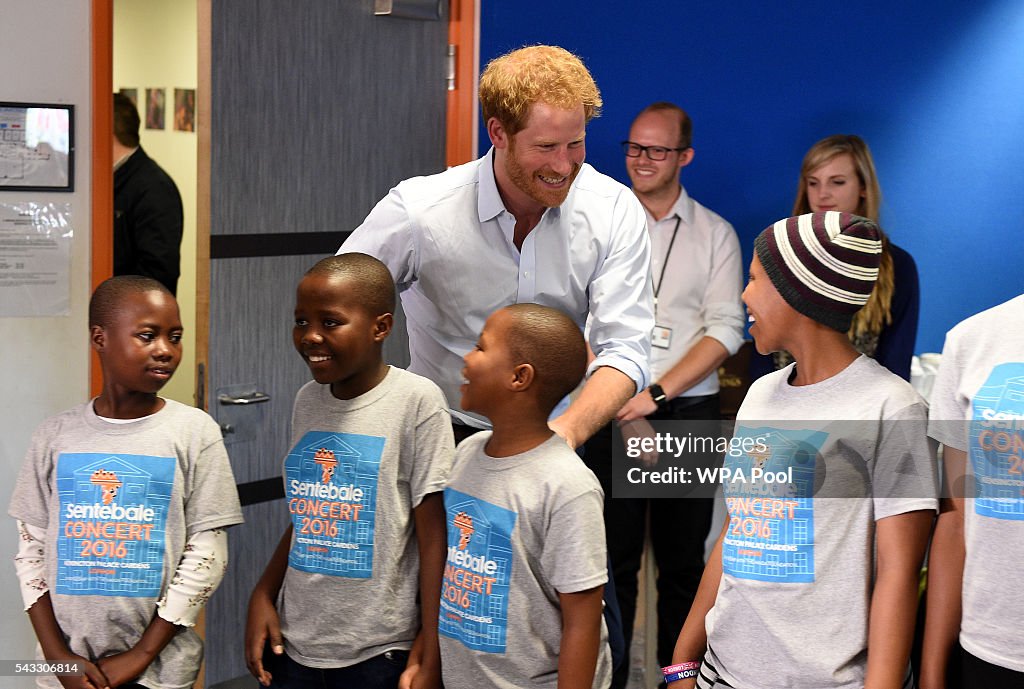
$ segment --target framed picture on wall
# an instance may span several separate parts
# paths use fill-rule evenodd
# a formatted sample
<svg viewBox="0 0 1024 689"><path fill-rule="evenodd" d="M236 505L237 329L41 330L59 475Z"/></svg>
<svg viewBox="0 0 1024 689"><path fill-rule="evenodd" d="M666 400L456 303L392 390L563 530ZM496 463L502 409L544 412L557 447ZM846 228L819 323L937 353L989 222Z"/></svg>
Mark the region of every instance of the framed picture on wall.
<svg viewBox="0 0 1024 689"><path fill-rule="evenodd" d="M195 132L195 127L194 121L195 115L195 89L184 89L174 88L174 129L178 131Z"/></svg>
<svg viewBox="0 0 1024 689"><path fill-rule="evenodd" d="M51 104L12 102L0 102L0 191L73 191L74 149L74 106L67 104Z"/></svg>
<svg viewBox="0 0 1024 689"><path fill-rule="evenodd" d="M166 105L164 88L146 89L145 128L163 130L165 127L165 115Z"/></svg>

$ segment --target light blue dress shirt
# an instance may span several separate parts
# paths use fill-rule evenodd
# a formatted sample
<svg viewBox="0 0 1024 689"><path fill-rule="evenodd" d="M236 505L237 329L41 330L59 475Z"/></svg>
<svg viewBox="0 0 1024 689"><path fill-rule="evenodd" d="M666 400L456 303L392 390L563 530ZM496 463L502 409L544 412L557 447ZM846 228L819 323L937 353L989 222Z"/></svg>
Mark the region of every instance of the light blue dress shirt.
<svg viewBox="0 0 1024 689"><path fill-rule="evenodd" d="M644 209L629 189L584 163L561 207L547 209L518 251L513 242L515 218L505 209L493 176L493 149L482 158L435 175L404 180L380 201L337 253L360 252L377 257L388 266L397 283L408 323L411 359L410 370L435 382L443 390L455 419L478 427L490 425L484 419L460 410L462 357L473 348L488 315L509 304L532 302L561 309L582 328L591 316L589 340L596 357L588 369L588 376L600 366L610 366L629 376L640 390L649 384L650 335L654 324L649 240Z"/></svg>

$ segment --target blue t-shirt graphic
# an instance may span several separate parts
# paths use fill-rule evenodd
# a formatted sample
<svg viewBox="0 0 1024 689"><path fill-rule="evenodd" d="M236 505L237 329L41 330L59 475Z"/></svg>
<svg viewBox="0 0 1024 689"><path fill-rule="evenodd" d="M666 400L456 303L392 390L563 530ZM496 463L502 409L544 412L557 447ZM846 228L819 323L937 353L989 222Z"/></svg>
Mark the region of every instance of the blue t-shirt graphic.
<svg viewBox="0 0 1024 689"><path fill-rule="evenodd" d="M439 633L457 640L469 648L490 653L504 653L507 642L509 594L513 563L511 539L517 516L514 512L446 487L444 494L447 521L448 543L439 617Z"/></svg>
<svg viewBox="0 0 1024 689"><path fill-rule="evenodd" d="M828 434L822 431L767 428L749 428L739 425L735 436L740 439L750 438L752 447L761 441L767 444L766 452L756 450L736 456L728 454L725 465L735 475L742 475L747 480L726 482L723 487L730 521L722 546L723 571L735 577L781 583L809 583L815 581L814 536L814 490L817 461ZM769 483L749 480L755 468L776 474L792 470L792 483Z"/></svg>
<svg viewBox="0 0 1024 689"><path fill-rule="evenodd" d="M56 593L61 594L142 597L158 597L163 579L167 515L174 483L175 459L171 457L96 453L62 453L57 460L57 491L60 504Z"/></svg>
<svg viewBox="0 0 1024 689"><path fill-rule="evenodd" d="M373 563L377 489L384 438L359 434L310 431L303 436L285 459L285 494L294 529L293 543L289 556L289 566L307 572L354 578L370 578L373 573Z"/></svg>
<svg viewBox="0 0 1024 689"><path fill-rule="evenodd" d="M970 427L969 450L976 486L975 512L980 516L1009 520L1024 520L1024 363L1014 362L997 365L974 396L972 421Z"/></svg>

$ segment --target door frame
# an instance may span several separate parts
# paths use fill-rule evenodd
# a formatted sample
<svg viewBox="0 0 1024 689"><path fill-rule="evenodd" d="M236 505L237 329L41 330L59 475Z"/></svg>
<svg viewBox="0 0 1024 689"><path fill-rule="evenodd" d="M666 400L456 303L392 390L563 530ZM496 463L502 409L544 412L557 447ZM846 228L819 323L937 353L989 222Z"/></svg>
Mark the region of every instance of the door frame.
<svg viewBox="0 0 1024 689"><path fill-rule="evenodd" d="M112 156L113 118L112 94L113 90L113 0L91 0L92 112L91 135L92 160L91 167L91 257L90 286L92 291L104 280L113 275L113 164ZM89 379L90 396L96 396L102 391L102 374L96 352L90 349Z"/></svg>
<svg viewBox="0 0 1024 689"><path fill-rule="evenodd" d="M207 411L208 389L207 365L209 332L211 200L212 102L212 0L197 0L197 39L198 43L196 113L197 153L196 238L196 293L195 384L196 406Z"/></svg>
<svg viewBox="0 0 1024 689"><path fill-rule="evenodd" d="M454 89L448 91L446 160L448 167L468 162L477 157L478 119L479 25L480 27L479 0L450 0L449 25L449 45L455 46Z"/></svg>

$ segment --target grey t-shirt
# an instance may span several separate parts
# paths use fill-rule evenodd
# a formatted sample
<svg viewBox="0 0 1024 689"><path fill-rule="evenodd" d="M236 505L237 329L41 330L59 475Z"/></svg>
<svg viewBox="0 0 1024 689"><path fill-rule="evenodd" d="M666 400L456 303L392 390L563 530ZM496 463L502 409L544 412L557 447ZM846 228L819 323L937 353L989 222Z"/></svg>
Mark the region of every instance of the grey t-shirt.
<svg viewBox="0 0 1024 689"><path fill-rule="evenodd" d="M526 453L504 458L489 457L483 449L492 433L483 431L461 442L445 496L448 530L448 549L439 619L443 679L446 689L556 687L562 623L559 593L575 593L599 586L607 582L607 565L603 523L603 494L595 476L557 435ZM604 688L610 683L611 663L603 617L600 648L593 688Z"/></svg>
<svg viewBox="0 0 1024 689"><path fill-rule="evenodd" d="M966 498L964 521L966 556L963 573L960 642L970 654L999 666L1024 673L1024 651L1018 639L1024 615L1024 598L1012 582L1018 582L1024 569L1024 376L1024 295L967 319L948 333L938 374L932 392L929 434L945 445L968 452L968 475L973 475L979 497Z"/></svg>
<svg viewBox="0 0 1024 689"><path fill-rule="evenodd" d="M328 386L311 381L297 392L292 419L292 449L284 462L285 495L294 527L289 563L278 601L286 653L300 664L317 668L346 667L392 649L409 649L420 627L418 592L419 553L414 531L413 510L429 494L443 490L455 451L448 407L439 388L427 379L392 366L381 384L351 401L335 399Z"/></svg>
<svg viewBox="0 0 1024 689"><path fill-rule="evenodd" d="M926 436L926 404L907 383L863 355L838 374L814 385L793 386L788 383L794 364L753 383L737 415L736 436L762 440L762 448L739 456L726 455L725 467L750 474L755 467L776 475L792 468L793 483L729 482L724 485L730 520L722 549L723 572L715 604L706 617L709 655L723 679L738 688L783 689L862 689L866 668L869 608L873 577L875 522L896 514L937 508L934 448Z"/></svg>
<svg viewBox="0 0 1024 689"><path fill-rule="evenodd" d="M92 401L46 420L35 432L10 503L9 515L46 531L47 580L55 616L71 651L92 660L127 650L136 643L156 612L156 607L180 561L186 541L192 534L243 522L233 475L217 424L203 411L167 399L160 412L130 424L113 424L96 417ZM202 641L193 630L183 627L137 681L152 689L189 688L196 679L202 656ZM40 678L39 686L60 689L56 677Z"/></svg>

